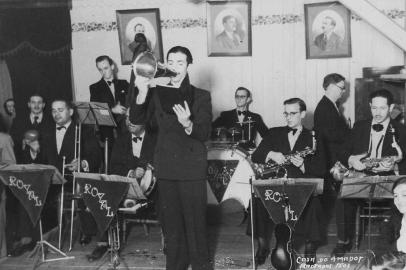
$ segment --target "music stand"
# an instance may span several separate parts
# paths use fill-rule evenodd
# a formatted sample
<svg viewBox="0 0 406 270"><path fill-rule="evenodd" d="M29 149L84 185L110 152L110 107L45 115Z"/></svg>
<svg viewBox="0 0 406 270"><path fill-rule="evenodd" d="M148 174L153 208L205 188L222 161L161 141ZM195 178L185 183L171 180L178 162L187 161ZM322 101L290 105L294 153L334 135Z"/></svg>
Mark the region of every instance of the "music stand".
<svg viewBox="0 0 406 270"><path fill-rule="evenodd" d="M367 199L368 207L368 249L372 248L371 247L371 211L372 201L375 199L389 199L393 198L392 190L393 182L400 178L405 176L390 175L392 176L368 176L356 178L344 178L343 182L340 189L339 198L346 199Z"/></svg>
<svg viewBox="0 0 406 270"><path fill-rule="evenodd" d="M80 160L81 146L80 148L81 132L81 128L82 124L96 125L99 126L101 125L106 126L116 127L116 123L109 107L107 103L93 102L86 102L78 101L73 103L77 117L77 124L75 134L75 147L78 145L77 153L75 148L75 158L77 158L79 164L81 164ZM76 184L75 177L73 177L72 186L72 195L73 197L71 205L71 215L70 234L69 251L73 250L72 249L73 241L73 223L75 203L75 196ZM107 173L108 165L108 137L105 140L105 154L104 152L105 173ZM78 172L80 172L80 166L78 166Z"/></svg>
<svg viewBox="0 0 406 270"><path fill-rule="evenodd" d="M323 190L323 179L319 178L281 178L277 179L259 180L253 181L253 185L255 193L260 199L272 220L276 224L285 222L289 224L293 227L303 211L308 201L312 195L322 194ZM289 197L289 203L286 205L285 197ZM253 225L250 232L253 236ZM303 194L303 197L298 196L298 194Z"/></svg>
<svg viewBox="0 0 406 270"><path fill-rule="evenodd" d="M48 171L52 171L51 178L51 184L63 185L66 181L55 167L51 165L33 164L13 164L11 165L5 165L0 167L0 179L5 185L9 185L8 181L4 179L4 175L8 175L11 173L20 173L23 171L27 174ZM37 252L40 248L41 252L42 263L71 259L76 258L73 256L69 256L53 245L47 241L43 239L42 221L40 217L39 218L40 241L37 242L37 245L31 253L30 257ZM44 246L46 246L62 256L62 257L50 259L46 259ZM34 265L34 269L38 266ZM61 224L58 225L61 226Z"/></svg>
<svg viewBox="0 0 406 270"><path fill-rule="evenodd" d="M128 194L129 186L133 186L131 190L131 196L142 199L145 198L137 181L132 181L131 178L115 175L96 174L88 173L74 173L75 177L82 179L88 179L92 181L97 180L96 182L109 182L122 183L127 184L123 190ZM117 207L117 211L112 210L114 214L111 220L111 222L107 229L109 246L108 252L110 255L110 265L114 270L120 263L119 251L120 247L119 226L117 216L117 212L121 209ZM115 196L111 196L114 194L108 194L113 190L106 188L101 191L105 194L103 198L106 202L106 206L110 202L111 204L111 208L114 209L114 202L108 201L108 198L112 198L120 200L123 198L121 197L119 198ZM96 214L91 206L92 205L87 205L95 219L98 224L99 229L103 227L100 219L96 218ZM115 226L110 224L115 223ZM87 203L85 197L85 203Z"/></svg>

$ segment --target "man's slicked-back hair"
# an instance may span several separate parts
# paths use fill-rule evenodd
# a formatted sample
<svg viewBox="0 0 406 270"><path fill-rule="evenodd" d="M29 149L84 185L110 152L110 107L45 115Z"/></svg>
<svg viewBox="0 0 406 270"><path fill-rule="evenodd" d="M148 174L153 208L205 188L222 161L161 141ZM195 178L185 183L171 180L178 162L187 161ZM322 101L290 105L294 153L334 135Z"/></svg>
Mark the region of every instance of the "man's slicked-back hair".
<svg viewBox="0 0 406 270"><path fill-rule="evenodd" d="M330 84L335 84L341 81L345 81L345 78L341 75L337 73L332 73L325 76L323 82L323 87L325 91Z"/></svg>
<svg viewBox="0 0 406 270"><path fill-rule="evenodd" d="M305 102L302 99L298 98L292 98L285 100L283 103L283 105L292 104L298 104L301 112L306 111L307 109Z"/></svg>
<svg viewBox="0 0 406 270"><path fill-rule="evenodd" d="M371 103L373 98L378 97L386 98L388 106L394 103L394 98L392 93L386 89L380 89L373 92L369 95L369 102Z"/></svg>
<svg viewBox="0 0 406 270"><path fill-rule="evenodd" d="M113 64L113 61L109 56L105 55L100 55L102 56L98 56L95 61L96 63L96 64L105 60L107 60L110 66L111 65Z"/></svg>
<svg viewBox="0 0 406 270"><path fill-rule="evenodd" d="M174 53L184 53L182 54L186 55L187 64L192 64L193 62L193 58L191 53L189 49L185 47L181 46L175 46L170 49L167 54L167 60L169 55L169 54Z"/></svg>
<svg viewBox="0 0 406 270"><path fill-rule="evenodd" d="M246 88L241 86L236 89L235 94L238 92L236 91L245 90L247 94L247 97L251 97L251 93L250 90L249 90Z"/></svg>
<svg viewBox="0 0 406 270"><path fill-rule="evenodd" d="M73 104L69 101L65 99L61 98L56 98L58 99L53 100L51 104L55 103L56 102L61 102L65 103L65 104L68 109L72 109L74 108Z"/></svg>

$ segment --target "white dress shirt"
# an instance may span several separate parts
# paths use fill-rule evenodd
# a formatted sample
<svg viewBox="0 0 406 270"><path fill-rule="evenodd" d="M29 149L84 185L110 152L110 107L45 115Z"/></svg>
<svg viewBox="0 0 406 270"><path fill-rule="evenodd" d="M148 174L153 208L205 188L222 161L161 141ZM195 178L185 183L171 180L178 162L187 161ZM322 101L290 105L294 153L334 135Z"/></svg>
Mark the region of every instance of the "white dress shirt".
<svg viewBox="0 0 406 270"><path fill-rule="evenodd" d="M369 149L371 159L372 158L381 158L382 156L382 149L384 137L386 133L386 131L390 121L389 117L388 119L381 123L383 125L383 129L379 132L375 131L371 126L370 143L370 149ZM377 124L376 122L372 121L372 125Z"/></svg>
<svg viewBox="0 0 406 270"><path fill-rule="evenodd" d="M406 215L404 215L402 219L400 232L400 236L397 241L397 250L406 253Z"/></svg>
<svg viewBox="0 0 406 270"><path fill-rule="evenodd" d="M299 127L298 127L296 132L294 135L292 130L288 133L288 137L290 148L292 151L294 147L296 142L302 131L303 127L301 126Z"/></svg>
<svg viewBox="0 0 406 270"><path fill-rule="evenodd" d="M145 134L145 130L143 133L137 136L133 134L131 136L132 144L132 148L133 156L137 157L139 158L141 153L142 145L142 144L144 140ZM141 139L142 140L138 139L137 142L134 142L132 139L136 137L140 137Z"/></svg>
<svg viewBox="0 0 406 270"><path fill-rule="evenodd" d="M56 140L57 152L59 155L62 145L65 134L71 123L71 121L70 121L63 126L66 128L59 129L61 130L56 129ZM59 126L57 125L56 127L58 128Z"/></svg>
<svg viewBox="0 0 406 270"><path fill-rule="evenodd" d="M111 80L111 85L109 85L108 81L108 80L105 80L106 83L110 90L112 94L114 99L115 99L115 89L113 81L113 79L109 80L110 82Z"/></svg>
<svg viewBox="0 0 406 270"><path fill-rule="evenodd" d="M43 113L37 114L39 115L35 115L32 113L30 113L30 118L31 124L34 124L35 117L38 117L37 122L40 123L42 122L43 117Z"/></svg>

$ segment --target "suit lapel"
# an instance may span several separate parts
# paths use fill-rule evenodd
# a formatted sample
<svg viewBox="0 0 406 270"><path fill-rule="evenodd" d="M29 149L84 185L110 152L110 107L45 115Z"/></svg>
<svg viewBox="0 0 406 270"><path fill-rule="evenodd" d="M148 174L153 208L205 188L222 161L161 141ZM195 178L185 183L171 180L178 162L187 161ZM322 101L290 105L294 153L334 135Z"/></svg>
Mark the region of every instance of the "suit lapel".
<svg viewBox="0 0 406 270"><path fill-rule="evenodd" d="M386 130L385 136L383 141L382 150L382 157L389 156L393 153L394 148L392 147L393 137L391 130L391 127L393 127L392 121L391 120Z"/></svg>

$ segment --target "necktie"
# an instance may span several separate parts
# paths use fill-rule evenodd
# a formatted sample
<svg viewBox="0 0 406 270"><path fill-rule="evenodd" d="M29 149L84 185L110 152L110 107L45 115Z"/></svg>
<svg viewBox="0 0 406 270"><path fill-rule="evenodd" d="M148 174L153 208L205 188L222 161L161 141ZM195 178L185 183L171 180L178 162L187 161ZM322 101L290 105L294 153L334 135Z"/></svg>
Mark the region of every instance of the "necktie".
<svg viewBox="0 0 406 270"><path fill-rule="evenodd" d="M34 126L38 126L39 122L38 121L39 117L38 116L34 116L34 120L33 124Z"/></svg>
<svg viewBox="0 0 406 270"><path fill-rule="evenodd" d="M383 125L381 124L373 124L372 127L373 130L377 132L379 132L383 130Z"/></svg>
<svg viewBox="0 0 406 270"><path fill-rule="evenodd" d="M67 130L66 129L66 127L64 126L58 126L60 127L55 128L59 131L63 129Z"/></svg>
<svg viewBox="0 0 406 270"><path fill-rule="evenodd" d="M244 116L248 113L245 111L237 111L238 115L241 116L239 115L244 115Z"/></svg>
<svg viewBox="0 0 406 270"><path fill-rule="evenodd" d="M132 141L136 143L139 141L137 140L142 141L142 137L136 136L137 137L133 137L132 140Z"/></svg>
<svg viewBox="0 0 406 270"><path fill-rule="evenodd" d="M294 132L293 133L294 136L295 134L296 133L298 129L296 128L287 127L288 133L290 132Z"/></svg>

